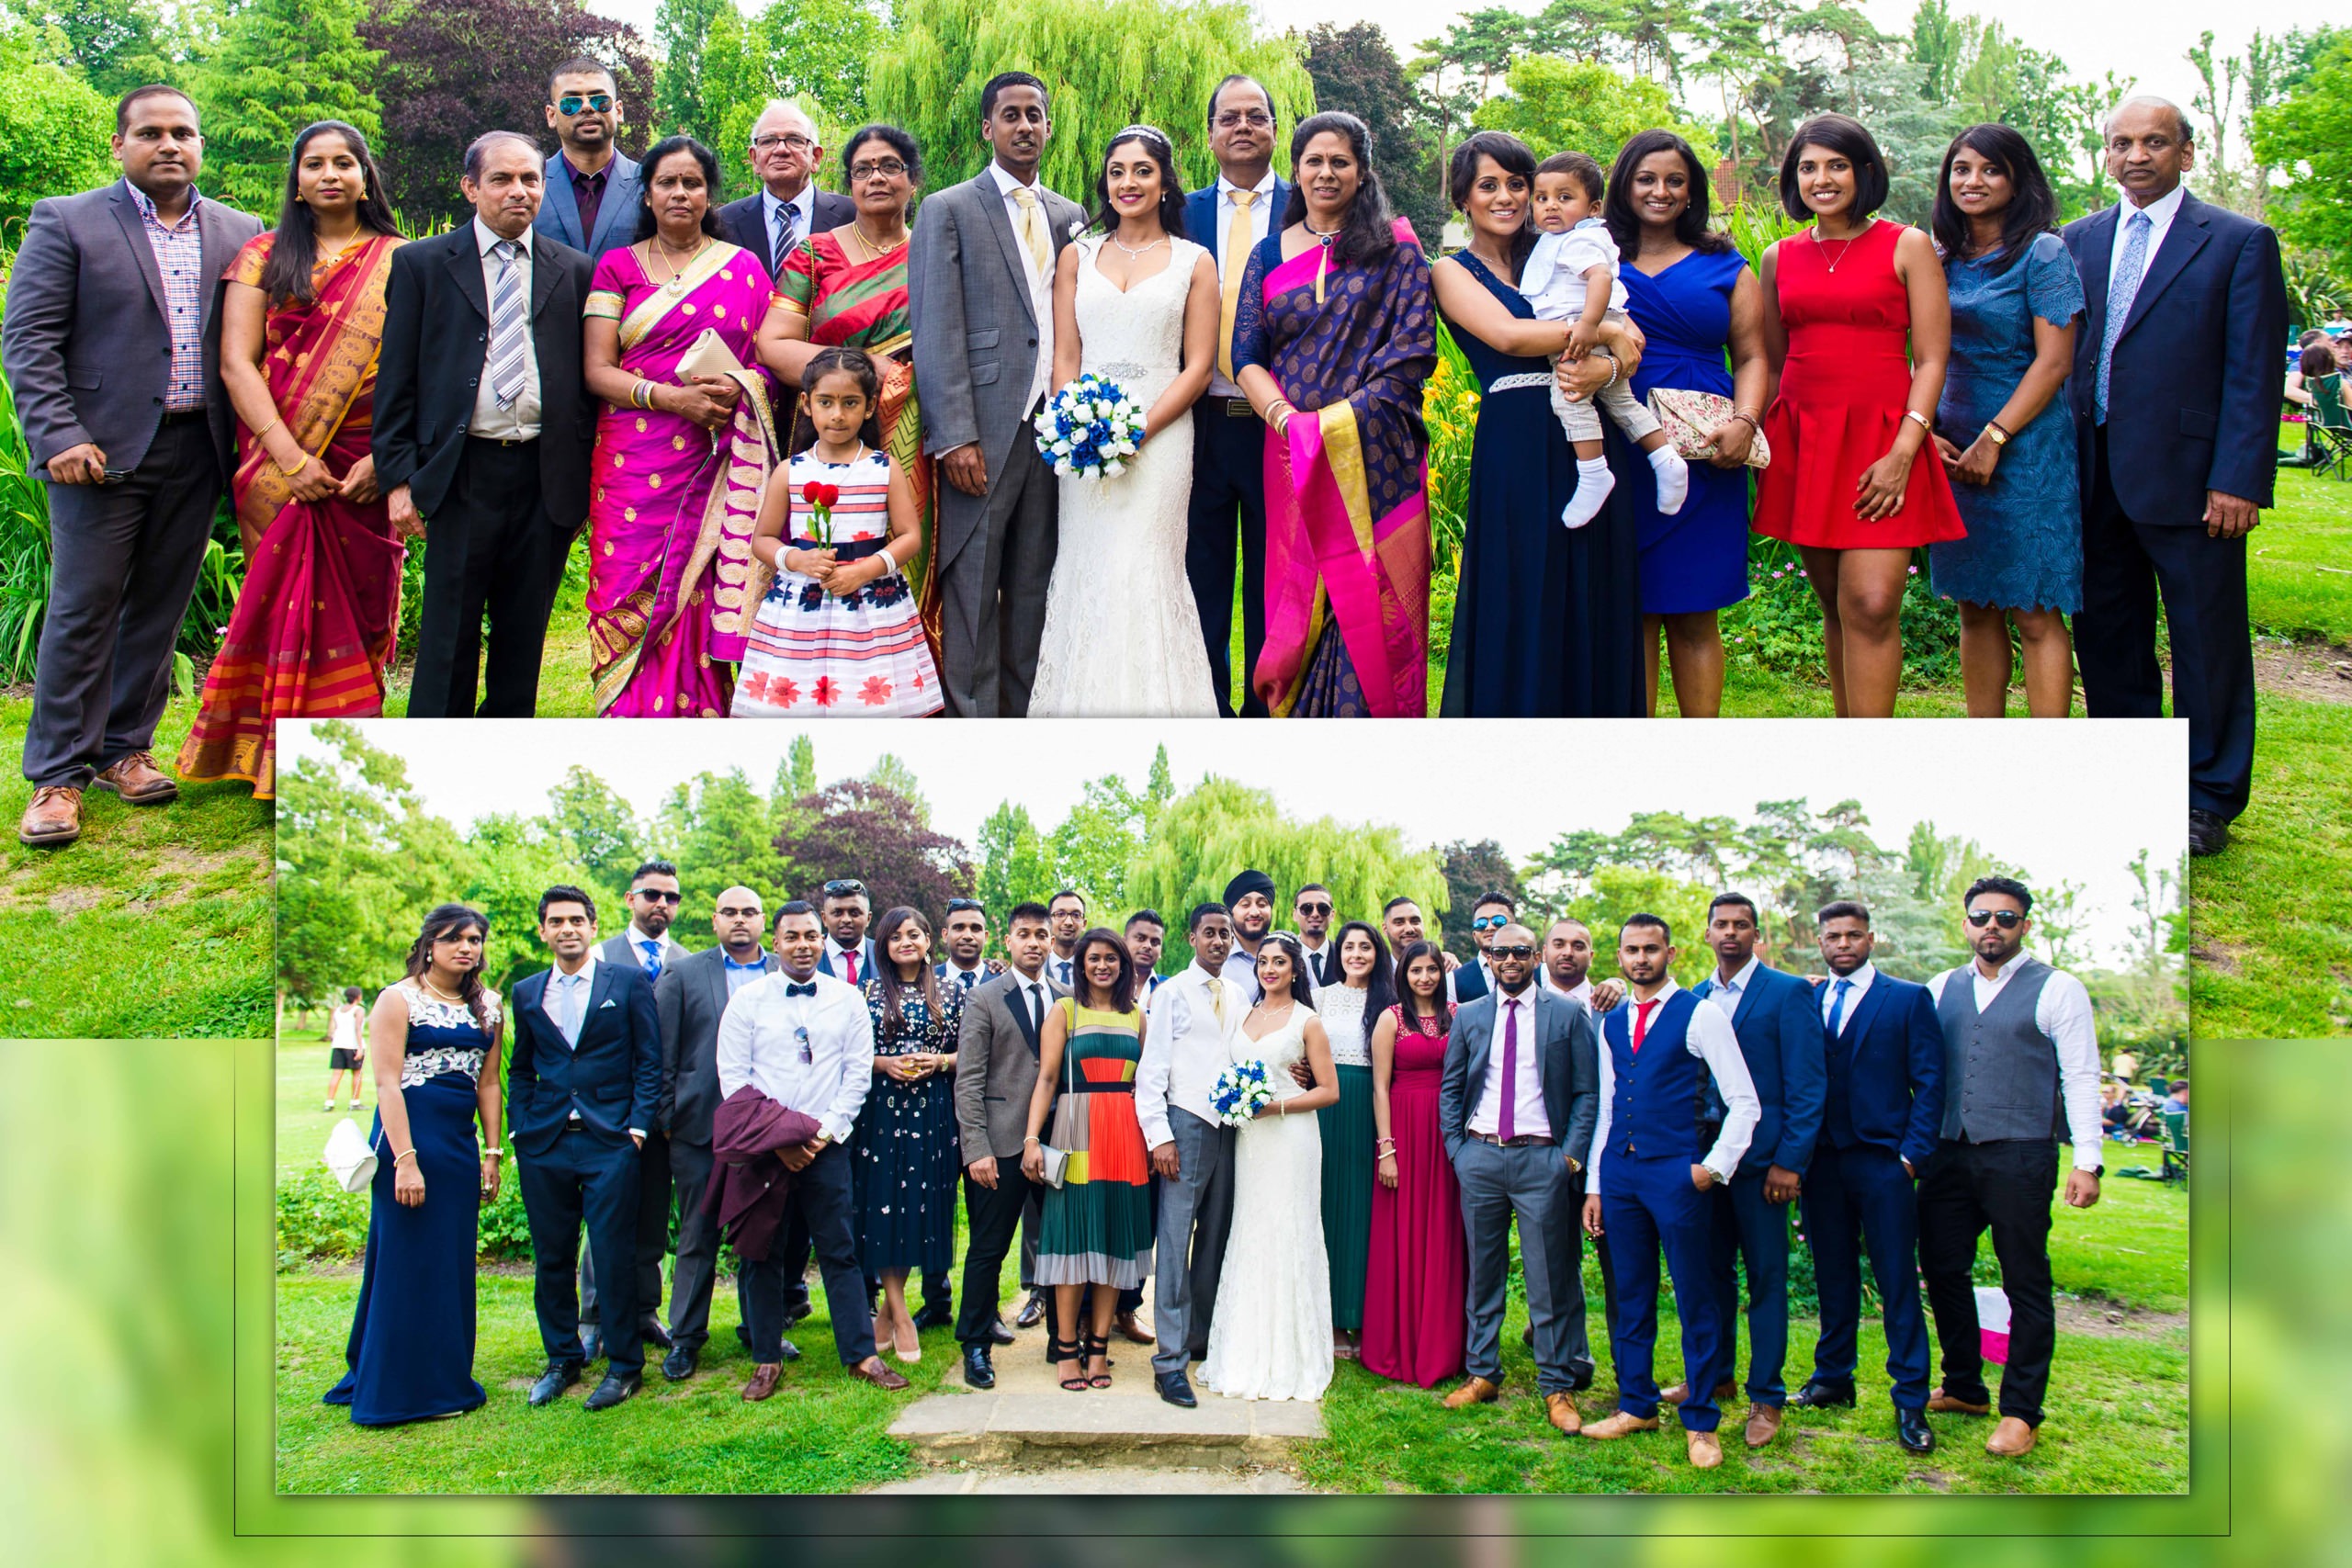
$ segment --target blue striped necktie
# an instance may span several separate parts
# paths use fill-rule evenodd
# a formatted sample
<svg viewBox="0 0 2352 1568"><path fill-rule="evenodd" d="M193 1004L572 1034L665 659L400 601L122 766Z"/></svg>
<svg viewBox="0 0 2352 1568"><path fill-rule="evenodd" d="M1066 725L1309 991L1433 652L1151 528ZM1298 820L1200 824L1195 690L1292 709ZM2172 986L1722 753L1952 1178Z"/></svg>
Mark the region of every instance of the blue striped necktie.
<svg viewBox="0 0 2352 1568"><path fill-rule="evenodd" d="M489 357L491 386L500 409L511 409L526 386L525 351L526 346L522 272L518 263L519 244L513 241L501 241L492 247L501 262L492 294Z"/></svg>

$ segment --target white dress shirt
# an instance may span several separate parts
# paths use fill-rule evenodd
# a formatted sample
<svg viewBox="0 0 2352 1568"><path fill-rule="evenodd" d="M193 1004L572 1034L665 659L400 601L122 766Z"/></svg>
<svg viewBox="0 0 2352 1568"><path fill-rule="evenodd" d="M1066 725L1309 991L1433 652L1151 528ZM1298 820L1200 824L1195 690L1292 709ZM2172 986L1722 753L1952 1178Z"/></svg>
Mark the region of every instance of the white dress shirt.
<svg viewBox="0 0 2352 1568"><path fill-rule="evenodd" d="M1685 1048L1704 1063L1724 1104L1725 1113L1716 1142L1701 1163L1728 1184L1747 1151L1760 1117L1760 1102L1728 1019L1719 1010L1702 1005L1694 1008L1686 1029ZM1590 1158L1588 1191L1596 1194L1604 1191L1601 1178L1603 1156L1611 1127L1613 1089L1612 1053L1605 1042L1599 1052L1600 1109ZM1681 987L1670 979L1652 1000L1661 1008ZM1629 1032L1640 1018L1631 993L1623 1003Z"/></svg>
<svg viewBox="0 0 2352 1568"><path fill-rule="evenodd" d="M1839 976L1833 973L1827 981L1820 987L1817 1000L1818 1013L1826 1028L1836 1000L1840 979L1850 983L1839 1018L1838 1036L1842 1038L1850 1029L1858 1009L1876 977L1875 964L1867 961L1850 975Z"/></svg>
<svg viewBox="0 0 2352 1568"><path fill-rule="evenodd" d="M1044 970L1036 976L1024 976L1016 970L1013 974L1016 989L1015 1005L1026 1007L1030 1022L1042 1033L1043 1018L1050 1009L1055 998Z"/></svg>
<svg viewBox="0 0 2352 1568"><path fill-rule="evenodd" d="M1248 951L1237 941L1227 959L1221 972L1224 978L1239 987L1244 997L1254 1001L1259 992L1256 972L1257 955Z"/></svg>
<svg viewBox="0 0 2352 1568"><path fill-rule="evenodd" d="M780 272L787 253L775 250L777 217L780 208L790 207L794 213L795 227L793 243L796 246L809 238L813 231L816 188L813 178L805 182L800 192L787 203L763 187L761 194L763 220L769 247L774 253L771 272Z"/></svg>
<svg viewBox="0 0 2352 1568"><path fill-rule="evenodd" d="M627 943L632 957L641 971L644 965L646 942L655 943L661 964L665 971L674 963L691 956L691 952L664 932L659 936L642 931L632 921L626 933Z"/></svg>
<svg viewBox="0 0 2352 1568"><path fill-rule="evenodd" d="M523 340L524 387L511 406L502 409L498 405L487 357L489 333L484 333L485 360L468 433L480 437L508 440L534 440L540 434L542 410L541 384L530 327L529 305L532 296L532 232L527 231L518 243L514 265L517 268L524 308ZM497 294L498 279L503 264L492 249L503 241L477 216L472 227L483 274L485 321Z"/></svg>
<svg viewBox="0 0 2352 1568"><path fill-rule="evenodd" d="M1046 236L1047 262L1042 272L1035 267L1028 247L1023 241L1023 209L1012 194L1023 185L993 159L988 167L1000 190L1014 238L1016 255L1024 263L1030 263L1030 279L1038 335L1035 367L1023 406L1024 413L1049 389L1054 355L1054 317L1053 292L1057 251L1054 243L1052 213L1043 200L1047 192L1041 183L1027 186L1038 198L1038 218Z"/></svg>
<svg viewBox="0 0 2352 1568"><path fill-rule="evenodd" d="M950 960L941 964L939 976L942 987L959 990L967 995L972 989L990 977L984 963L966 970Z"/></svg>
<svg viewBox="0 0 2352 1568"><path fill-rule="evenodd" d="M833 976L860 988L869 976L873 964L868 961L864 940L848 947L842 946L834 939L828 937L825 942L825 950L833 972ZM854 964L856 974L854 983L846 980L851 963Z"/></svg>
<svg viewBox="0 0 2352 1568"><path fill-rule="evenodd" d="M729 1001L717 1034L716 1061L722 1100L748 1083L780 1104L816 1118L823 1136L836 1144L846 1142L870 1089L875 1047L871 1017L860 991L837 978L818 971L808 982L795 982L780 970L743 987ZM787 996L794 984L814 985L814 996Z"/></svg>
<svg viewBox="0 0 2352 1568"><path fill-rule="evenodd" d="M1218 1077L1233 1060L1233 1042L1251 1005L1236 985L1221 976L1212 976L1195 962L1154 992L1135 1089L1136 1111L1148 1148L1172 1141L1168 1109L1177 1106L1208 1122L1216 1120L1209 1100ZM1223 1018L1219 1019L1216 998L1223 995Z"/></svg>
<svg viewBox="0 0 2352 1568"><path fill-rule="evenodd" d="M1733 1019L1760 964L1760 957L1753 955L1728 981L1721 978L1720 970L1713 977L1713 983L1705 999L1713 1002L1726 1021ZM1853 998L1849 993L1849 1011Z"/></svg>
<svg viewBox="0 0 2352 1568"><path fill-rule="evenodd" d="M1250 257L1249 249L1235 256L1226 254L1226 243L1234 216L1241 209L1233 199L1233 193L1241 188L1221 175L1217 182L1214 236L1195 236L1206 243L1215 257L1221 288L1230 269L1245 269ZM1277 179L1271 166L1267 174L1251 188L1256 196L1248 209L1250 234L1250 250L1266 238L1274 216L1272 197ZM1214 367L1205 396L1216 398L1237 398L1242 395L1237 385Z"/></svg>
<svg viewBox="0 0 2352 1568"><path fill-rule="evenodd" d="M590 997L593 993L595 965L598 958L597 948L592 944L588 950L585 963L575 974L568 976L559 967L551 968L547 985L542 994L541 1009L569 1048L576 1048L578 1028L584 1027ZM566 993L575 989L577 999L570 1008L575 1021L573 1030L565 1032Z"/></svg>
<svg viewBox="0 0 2352 1568"><path fill-rule="evenodd" d="M1065 956L1049 949L1046 960L1043 973L1066 987L1075 990L1078 977L1076 953Z"/></svg>
<svg viewBox="0 0 2352 1568"><path fill-rule="evenodd" d="M2186 197L2186 185L2177 185L2169 193L2143 208L2135 208L2128 197L2117 208L2117 225L2111 254L2108 292L2109 299L2114 297L2127 243L2128 227L2133 211L2143 212L2151 221L2139 279L2134 279L2134 290L2142 283Z"/></svg>
<svg viewBox="0 0 2352 1568"><path fill-rule="evenodd" d="M1514 1108L1513 1135L1553 1135L1542 1090L1537 992L1532 986L1514 997L1498 988L1492 992L1496 1005L1487 1065L1477 1104L1466 1121L1467 1131L1498 1136L1504 1084L1505 1043L1514 1012L1517 1019L1516 1081L1509 1087Z"/></svg>
<svg viewBox="0 0 2352 1568"><path fill-rule="evenodd" d="M2053 1041L2059 1063L2061 1093L2077 1169L2093 1170L2102 1163L2103 1122L2099 1100L2100 1064L2092 1004L2084 983L2068 972L2052 969L2036 1000L2034 1025ZM2021 949L1988 980L1973 961L1964 967L1973 983L1974 1003L1980 1014L1993 1002L2027 955ZM1960 970L1934 976L1927 987L1939 1006L1946 986ZM1956 1086L1947 1084L1947 1093L1956 1092Z"/></svg>

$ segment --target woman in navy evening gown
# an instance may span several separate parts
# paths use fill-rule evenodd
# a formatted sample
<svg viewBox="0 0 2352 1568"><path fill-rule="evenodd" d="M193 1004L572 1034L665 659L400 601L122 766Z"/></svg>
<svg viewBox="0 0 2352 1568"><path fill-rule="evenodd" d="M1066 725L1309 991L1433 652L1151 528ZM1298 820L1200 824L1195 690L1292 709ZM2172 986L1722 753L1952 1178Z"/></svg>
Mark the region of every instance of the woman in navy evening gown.
<svg viewBox="0 0 2352 1568"><path fill-rule="evenodd" d="M873 930L877 960L862 985L876 1040L874 1078L852 1138L859 1259L869 1282L878 1282L884 1298L875 1324L877 1345L887 1338L903 1363L921 1359L919 1333L904 1295L910 1271L920 1267L928 1283L945 1280L951 1268L959 1164L954 1089L964 990L940 986L932 965L930 922L916 909L899 906L886 911Z"/></svg>
<svg viewBox="0 0 2352 1568"><path fill-rule="evenodd" d="M480 981L487 919L469 907L450 903L433 909L409 955L406 978L380 993L369 1019L370 1055L379 1100L372 1141L378 1155L361 1288L346 1351L348 1371L323 1401L350 1406L353 1423L379 1427L461 1414L485 1404L485 1391L472 1374L476 1325L476 1260L480 1208L498 1191L499 1171L501 1003ZM477 1119L486 1145L475 1143Z"/></svg>
<svg viewBox="0 0 2352 1568"><path fill-rule="evenodd" d="M1619 153L1609 181L1604 218L1623 258L1621 275L1629 293L1628 313L1647 339L1633 389L1645 402L1654 388L1709 392L1731 398L1735 412L1713 427L1713 457L1690 464L1688 498L1672 517L1657 513L1654 475L1632 474L1631 497L1638 521L1647 710L1655 712L1658 682L1657 642L1663 630L1678 711L1685 716L1714 716L1720 712L1725 661L1717 612L1746 598L1749 508L1748 450L1758 427L1769 376L1763 336L1761 284L1729 239L1709 228L1710 195L1706 173L1688 141L1669 130L1652 130L1631 138Z"/></svg>
<svg viewBox="0 0 2352 1568"><path fill-rule="evenodd" d="M1636 519L1627 495L1648 464L1604 421L1604 440L1618 487L1596 519L1573 531L1558 521L1577 484L1576 457L1548 399L1554 373L1546 358L1565 347L1570 323L1538 321L1514 283L1535 236L1529 226L1535 159L1517 138L1492 131L1475 134L1457 150L1450 166L1451 194L1472 229L1470 246L1433 265L1432 279L1441 310L1479 380L1482 395L1473 449L1461 565L1442 711L1447 716L1635 716L1643 712ZM1583 391L1607 383L1612 360L1594 353L1577 372ZM1602 343L1632 360L1631 345L1610 327Z"/></svg>

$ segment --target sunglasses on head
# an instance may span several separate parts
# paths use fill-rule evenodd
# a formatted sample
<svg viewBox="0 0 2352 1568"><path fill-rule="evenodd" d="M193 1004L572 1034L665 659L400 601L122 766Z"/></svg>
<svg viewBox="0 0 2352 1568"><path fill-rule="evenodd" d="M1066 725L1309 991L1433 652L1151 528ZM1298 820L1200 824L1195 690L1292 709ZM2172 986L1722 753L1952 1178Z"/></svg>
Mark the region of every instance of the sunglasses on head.
<svg viewBox="0 0 2352 1568"><path fill-rule="evenodd" d="M566 95L559 100L556 106L560 113L567 117L577 116L586 108L601 113L610 110L615 103L612 96L604 92L585 95Z"/></svg>
<svg viewBox="0 0 2352 1568"><path fill-rule="evenodd" d="M1329 902L1316 903L1302 903L1295 905L1296 912L1303 916L1328 917L1333 912L1334 906Z"/></svg>
<svg viewBox="0 0 2352 1568"><path fill-rule="evenodd" d="M1981 929L1996 921L2003 931L2015 930L2027 917L2014 910L1978 910L1969 911L1965 918L1970 926Z"/></svg>
<svg viewBox="0 0 2352 1568"><path fill-rule="evenodd" d="M853 896L863 897L866 895L866 889L863 882L854 879L839 879L824 883L822 892L828 897Z"/></svg>
<svg viewBox="0 0 2352 1568"><path fill-rule="evenodd" d="M1512 917L1506 915L1475 918L1472 923L1473 931L1482 931L1503 928L1512 922Z"/></svg>
<svg viewBox="0 0 2352 1568"><path fill-rule="evenodd" d="M1509 946L1498 945L1489 949L1489 956L1495 958L1509 957L1522 960L1531 959L1537 950L1531 944L1514 944Z"/></svg>
<svg viewBox="0 0 2352 1568"><path fill-rule="evenodd" d="M945 906L946 913L951 914L967 911L976 911L985 913L984 907L979 901L968 898L956 897L949 900Z"/></svg>
<svg viewBox="0 0 2352 1568"><path fill-rule="evenodd" d="M650 888L633 889L632 896L642 899L676 905L682 902L682 893L673 891L666 892Z"/></svg>

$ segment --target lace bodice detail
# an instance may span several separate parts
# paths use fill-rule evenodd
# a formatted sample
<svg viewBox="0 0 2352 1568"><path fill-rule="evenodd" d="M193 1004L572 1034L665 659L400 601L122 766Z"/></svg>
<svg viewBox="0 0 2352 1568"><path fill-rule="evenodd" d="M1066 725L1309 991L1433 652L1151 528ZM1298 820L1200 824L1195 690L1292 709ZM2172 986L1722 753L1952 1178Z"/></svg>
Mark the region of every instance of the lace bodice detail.
<svg viewBox="0 0 2352 1568"><path fill-rule="evenodd" d="M402 980L390 989L403 999L408 1014L408 1036L402 1055L401 1088L417 1088L444 1074L458 1074L471 1082L479 1082L492 1034L498 1030L503 1016L498 992L485 988L483 995L490 1031L485 1032L466 1004L435 998L414 980Z"/></svg>
<svg viewBox="0 0 2352 1568"><path fill-rule="evenodd" d="M1325 1025L1334 1066L1370 1066L1371 1057L1363 1020L1369 991L1340 985L1320 987L1316 993L1316 1010Z"/></svg>
<svg viewBox="0 0 2352 1568"><path fill-rule="evenodd" d="M1099 256L1108 239L1096 237L1080 241L1080 254L1074 308L1081 342L1081 370L1108 376L1132 394L1147 388L1154 397L1181 371L1185 308L1200 245L1172 236L1169 243L1172 253L1165 268L1139 281L1124 293L1099 270Z"/></svg>

